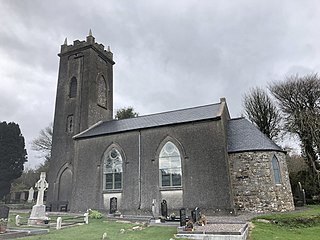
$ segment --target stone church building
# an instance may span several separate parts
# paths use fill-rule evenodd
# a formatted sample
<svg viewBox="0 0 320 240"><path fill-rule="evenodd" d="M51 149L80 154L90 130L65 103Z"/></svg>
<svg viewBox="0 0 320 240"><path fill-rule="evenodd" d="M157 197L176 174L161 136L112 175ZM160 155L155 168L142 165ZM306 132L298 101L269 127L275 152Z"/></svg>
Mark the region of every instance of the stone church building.
<svg viewBox="0 0 320 240"><path fill-rule="evenodd" d="M111 198L116 196L118 210L123 213L150 213L153 200L158 205L164 198L167 202L169 211L183 208L191 209L198 207L206 214L231 213L238 211L265 212L272 211L285 211L294 209L292 195L285 158L285 152L263 134L245 118L230 118L226 101L223 97L219 102L213 104L120 120L113 120L113 53L97 42L90 32L85 41L75 40L71 46L66 42L61 46L55 113L52 152L52 158L48 175L49 184L47 202L68 201L70 211L84 211L89 208L109 211Z"/></svg>

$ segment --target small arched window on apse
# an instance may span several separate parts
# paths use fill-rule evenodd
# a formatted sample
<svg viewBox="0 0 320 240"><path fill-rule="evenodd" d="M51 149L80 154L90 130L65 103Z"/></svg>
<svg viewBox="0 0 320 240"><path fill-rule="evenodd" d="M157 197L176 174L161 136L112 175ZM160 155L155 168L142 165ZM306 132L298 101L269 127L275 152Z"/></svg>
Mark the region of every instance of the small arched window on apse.
<svg viewBox="0 0 320 240"><path fill-rule="evenodd" d="M70 81L69 90L69 98L75 98L77 95L77 81L76 77L72 77Z"/></svg>
<svg viewBox="0 0 320 240"><path fill-rule="evenodd" d="M97 84L97 104L102 107L105 108L107 108L107 94L108 90L106 81L102 74L98 77Z"/></svg>
<svg viewBox="0 0 320 240"><path fill-rule="evenodd" d="M281 184L281 174L279 162L276 156L274 155L272 159L272 166L274 178L276 184Z"/></svg>
<svg viewBox="0 0 320 240"><path fill-rule="evenodd" d="M103 156L103 189L106 190L121 190L122 188L122 174L123 170L122 165L123 160L119 150L117 148L113 147L112 148L106 151Z"/></svg>
<svg viewBox="0 0 320 240"><path fill-rule="evenodd" d="M181 156L179 151L177 147L173 142L169 141L162 147L162 148L159 155L159 162L160 182L160 186L163 187L178 187L182 186L182 179L181 160Z"/></svg>

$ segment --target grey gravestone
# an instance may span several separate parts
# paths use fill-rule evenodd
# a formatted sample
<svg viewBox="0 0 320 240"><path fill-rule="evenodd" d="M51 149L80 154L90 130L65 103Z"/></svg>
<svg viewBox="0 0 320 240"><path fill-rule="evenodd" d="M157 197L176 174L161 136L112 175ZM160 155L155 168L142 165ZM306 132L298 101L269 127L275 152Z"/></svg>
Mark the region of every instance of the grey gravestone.
<svg viewBox="0 0 320 240"><path fill-rule="evenodd" d="M299 181L296 189L295 192L296 206L300 207L305 205L306 203L305 192L300 182Z"/></svg>
<svg viewBox="0 0 320 240"><path fill-rule="evenodd" d="M168 215L167 208L167 201L164 199L161 203L161 216L165 217L166 219Z"/></svg>
<svg viewBox="0 0 320 240"><path fill-rule="evenodd" d="M181 208L180 211L180 226L182 227L186 225L186 209L185 208Z"/></svg>
<svg viewBox="0 0 320 240"><path fill-rule="evenodd" d="M191 214L193 222L198 222L200 220L201 214L200 210L197 206L192 212L191 210Z"/></svg>
<svg viewBox="0 0 320 240"><path fill-rule="evenodd" d="M116 212L117 210L117 198L116 197L112 197L111 199L110 197L110 214L112 214Z"/></svg>
<svg viewBox="0 0 320 240"><path fill-rule="evenodd" d="M9 213L9 207L5 205L0 205L0 218L8 219Z"/></svg>

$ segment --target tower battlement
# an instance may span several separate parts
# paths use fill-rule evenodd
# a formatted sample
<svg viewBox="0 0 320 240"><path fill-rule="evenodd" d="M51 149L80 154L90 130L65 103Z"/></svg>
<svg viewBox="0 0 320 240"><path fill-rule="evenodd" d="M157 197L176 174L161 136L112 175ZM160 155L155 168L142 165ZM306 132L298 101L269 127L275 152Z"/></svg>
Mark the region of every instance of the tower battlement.
<svg viewBox="0 0 320 240"><path fill-rule="evenodd" d="M111 51L109 45L107 49L104 48L106 47L102 44L95 42L95 38L92 36L91 29L89 33L89 35L85 38L87 39L82 41L78 40L74 40L72 45L68 45L66 37L65 41L63 45L61 45L61 50L58 56L62 56L66 54L69 54L73 52L78 52L85 49L89 48L93 48L93 49L101 54L114 64L113 59L113 54Z"/></svg>

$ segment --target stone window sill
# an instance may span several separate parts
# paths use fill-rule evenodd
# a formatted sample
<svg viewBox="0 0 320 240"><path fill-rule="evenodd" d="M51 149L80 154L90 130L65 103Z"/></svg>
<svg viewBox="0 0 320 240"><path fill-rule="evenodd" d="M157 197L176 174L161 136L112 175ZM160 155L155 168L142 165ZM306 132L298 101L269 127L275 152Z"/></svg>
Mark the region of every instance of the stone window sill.
<svg viewBox="0 0 320 240"><path fill-rule="evenodd" d="M118 189L110 190L112 189L108 190L103 190L103 193L122 193L122 189Z"/></svg>
<svg viewBox="0 0 320 240"><path fill-rule="evenodd" d="M182 190L182 187L180 186L176 186L178 187L160 187L160 191L169 191Z"/></svg>

